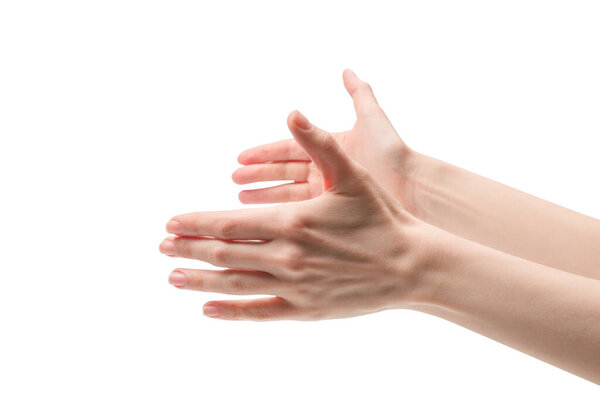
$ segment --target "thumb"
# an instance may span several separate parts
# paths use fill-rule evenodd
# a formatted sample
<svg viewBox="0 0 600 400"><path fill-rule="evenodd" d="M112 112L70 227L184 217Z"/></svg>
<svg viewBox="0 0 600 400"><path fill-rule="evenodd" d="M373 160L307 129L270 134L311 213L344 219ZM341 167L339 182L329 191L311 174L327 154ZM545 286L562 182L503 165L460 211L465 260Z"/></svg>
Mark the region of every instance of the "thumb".
<svg viewBox="0 0 600 400"><path fill-rule="evenodd" d="M296 141L304 150L319 169L323 175L324 187L324 191L334 185L338 186L352 177L355 171L355 166L353 161L349 158L333 135L311 124L303 114L296 110L288 116L287 124Z"/></svg>
<svg viewBox="0 0 600 400"><path fill-rule="evenodd" d="M345 88L352 98L357 116L358 117L367 116L381 111L373 92L369 84L359 79L353 71L347 68L343 73L343 79Z"/></svg>

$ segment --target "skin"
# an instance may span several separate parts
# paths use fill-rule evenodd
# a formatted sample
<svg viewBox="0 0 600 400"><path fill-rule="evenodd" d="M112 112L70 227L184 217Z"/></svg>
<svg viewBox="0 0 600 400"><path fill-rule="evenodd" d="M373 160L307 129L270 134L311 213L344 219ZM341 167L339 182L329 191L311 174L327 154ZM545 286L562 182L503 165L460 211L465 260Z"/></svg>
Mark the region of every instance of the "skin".
<svg viewBox="0 0 600 400"><path fill-rule="evenodd" d="M194 213L174 217L167 225L167 230L175 235L164 240L159 249L166 255L197 259L228 269L222 271L177 269L169 280L179 288L235 294L268 294L276 297L259 299L210 302L204 308L206 315L227 319L287 319L310 320L347 317L384 310L397 302L415 288L415 252L422 244L413 242L411 231L419 226L418 220L405 211L359 164L349 158L331 135L314 129L300 113L294 111L289 118L289 124L296 139L306 148L321 172L325 183L323 194L311 200L258 209ZM389 232L389 240L381 240L381 232ZM365 244L357 248L356 243Z"/></svg>
<svg viewBox="0 0 600 400"><path fill-rule="evenodd" d="M357 117L356 123L350 131L334 134L347 154L366 168L372 176L412 214L421 220L468 239L525 259L592 278L600 279L600 221L567 209L436 159L415 152L403 142L378 104L370 86L356 77L352 71L346 70L343 75L344 84L354 103ZM234 172L233 180L240 184L262 181L291 180L296 182L269 188L241 191L239 198L244 203L266 203L305 200L321 194L321 177L318 170L295 140L291 139L247 149L239 155L238 160L244 166Z"/></svg>
<svg viewBox="0 0 600 400"><path fill-rule="evenodd" d="M411 164L402 159L395 164L403 179L391 178L370 164L379 158L361 158L357 143L376 146L385 142L358 138L371 127L386 126L372 118L356 124L353 130L334 136L314 126L296 110L287 119L298 150L289 145L283 163L305 163L306 179L315 179L317 191L294 183L282 190L254 192L252 200L289 201L283 204L261 208L184 214L171 218L166 227L172 235L161 242L160 251L170 256L202 260L222 269L175 269L168 279L176 288L230 294L268 295L259 299L210 301L204 305L204 315L225 320L314 320L349 317L389 309L414 309L444 318L592 381L600 384L600 281L570 272L571 265L560 270L483 245L425 222L409 212L411 196L395 195L385 185L400 181L404 191L411 183L406 177L412 174L399 169ZM240 155L240 161L266 163L273 153L264 148ZM345 84L351 94L368 93L363 89L355 89L352 79ZM593 270L593 264L574 268L583 271ZM360 119L361 100L354 99Z"/></svg>
<svg viewBox="0 0 600 400"><path fill-rule="evenodd" d="M357 117L356 122L351 130L333 134L348 155L366 168L369 172L384 188L401 202L407 210L411 209L409 199L404 196L410 171L414 168L411 151L401 139L376 101L370 86L357 78L352 71L346 70L343 75L345 87L352 97ZM238 157L238 161L245 166L233 172L232 178L238 185L262 181L291 180L295 182L269 188L241 191L239 197L244 204L263 203L275 203L306 200L320 195L324 191L321 173L303 149L293 138L256 147L242 152Z"/></svg>

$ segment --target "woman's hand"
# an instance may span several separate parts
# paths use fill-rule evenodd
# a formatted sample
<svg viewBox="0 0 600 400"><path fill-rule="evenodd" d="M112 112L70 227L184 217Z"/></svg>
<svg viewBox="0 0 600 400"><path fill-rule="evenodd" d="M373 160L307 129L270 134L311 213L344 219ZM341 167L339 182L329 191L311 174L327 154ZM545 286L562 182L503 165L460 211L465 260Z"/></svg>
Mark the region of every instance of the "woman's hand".
<svg viewBox="0 0 600 400"><path fill-rule="evenodd" d="M334 135L347 154L366 168L371 175L411 214L422 221L459 236L525 259L595 279L600 279L600 247L597 242L600 235L600 221L564 208L462 169L411 150L402 141L377 103L369 86L347 69L344 73L344 83L354 102L357 118L352 130ZM296 182L267 188L241 191L239 196L242 203L267 203L297 201L316 197L322 192L322 178L320 172L294 140L290 139L249 149L239 154L238 161L245 165L234 172L233 181L242 184L259 181L292 180Z"/></svg>
<svg viewBox="0 0 600 400"><path fill-rule="evenodd" d="M249 300L211 301L205 305L204 312L208 316L226 319L270 320L277 319L309 320L348 317L406 305L415 300L421 255L426 246L415 236L427 226L410 215L356 162L347 155L333 136L313 126L297 111L288 117L288 124L299 146L309 155L322 178L322 195L303 202L285 204L262 209L193 213L174 217L167 225L168 232L177 235L164 240L159 249L167 255L201 260L226 269L217 270L176 269L170 276L170 282L178 288L232 294L263 294L275 296Z"/></svg>
<svg viewBox="0 0 600 400"><path fill-rule="evenodd" d="M265 294L273 296L249 300L209 301L204 308L205 315L221 319L270 320L282 319L311 320L348 317L393 308L410 308L442 317L600 384L600 281L531 262L467 240L422 222L411 215L367 173L366 169L348 156L333 136L314 127L299 113L291 113L288 123L297 142L309 156L322 175L323 195L305 201L280 205L269 208L187 214L173 218L167 225L167 230L176 235L163 241L160 249L164 254L202 260L227 269L221 270L176 269L170 276L170 282L178 288L233 294Z"/></svg>
<svg viewBox="0 0 600 400"><path fill-rule="evenodd" d="M348 131L334 134L344 151L353 159L363 165L378 182L410 211L412 207L410 197L407 192L409 176L413 167L415 155L402 141L376 100L370 86L356 77L352 71L345 70L343 76L344 84L354 103L357 119L352 129ZM269 203L297 201L313 198L321 194L323 186L321 173L303 149L293 138L255 147L241 153L237 159L243 166L234 172L232 178L238 185L262 181L291 180L295 182L267 188L241 191L239 196L241 203Z"/></svg>

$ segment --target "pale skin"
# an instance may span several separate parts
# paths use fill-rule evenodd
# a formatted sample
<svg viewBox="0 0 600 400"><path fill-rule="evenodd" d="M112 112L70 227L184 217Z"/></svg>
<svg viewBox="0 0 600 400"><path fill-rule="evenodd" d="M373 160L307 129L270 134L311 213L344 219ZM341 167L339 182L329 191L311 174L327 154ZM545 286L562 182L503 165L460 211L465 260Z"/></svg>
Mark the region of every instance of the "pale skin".
<svg viewBox="0 0 600 400"><path fill-rule="evenodd" d="M390 309L409 308L442 317L592 381L600 384L600 241L600 222L415 152L404 144L379 106L369 86L346 69L343 81L354 102L358 120L350 131L332 134L316 127L297 111L291 113L287 122L294 139L263 145L243 152L238 159L243 166L232 175L235 182L242 184L259 181L290 180L294 183L240 192L240 200L245 203L286 203L263 208L183 214L175 217L166 225L169 236L159 247L164 254L208 262L222 269L175 269L169 279L172 285L184 289L231 294L270 296L257 299L210 301L203 308L208 317L233 320L313 320L348 317Z"/></svg>

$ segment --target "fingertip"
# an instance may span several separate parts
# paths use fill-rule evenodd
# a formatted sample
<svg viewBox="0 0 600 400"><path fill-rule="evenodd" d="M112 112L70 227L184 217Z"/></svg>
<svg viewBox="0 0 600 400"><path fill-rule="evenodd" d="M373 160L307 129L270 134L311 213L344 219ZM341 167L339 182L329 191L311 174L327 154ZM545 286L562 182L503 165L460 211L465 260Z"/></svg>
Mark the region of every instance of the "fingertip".
<svg viewBox="0 0 600 400"><path fill-rule="evenodd" d="M178 288L182 288L186 285L187 281L186 275L180 270L175 270L170 273L170 274L168 278L168 282L172 285Z"/></svg>
<svg viewBox="0 0 600 400"><path fill-rule="evenodd" d="M244 151L240 153L237 158L237 162L240 164L245 165L248 163L248 155L247 151Z"/></svg>
<svg viewBox="0 0 600 400"><path fill-rule="evenodd" d="M212 318L216 318L220 316L221 312L221 310L218 303L214 302L206 302L203 307L203 311L204 315Z"/></svg>
<svg viewBox="0 0 600 400"><path fill-rule="evenodd" d="M297 110L294 110L288 114L287 119L287 125L291 130L294 124L293 120L294 121Z"/></svg>
<svg viewBox="0 0 600 400"><path fill-rule="evenodd" d="M357 76L352 69L346 68L343 72L343 76L345 79L350 78L357 78Z"/></svg>
<svg viewBox="0 0 600 400"><path fill-rule="evenodd" d="M171 219L166 225L166 230L168 233L175 234L181 234L182 232L183 227L181 223L175 219Z"/></svg>
<svg viewBox="0 0 600 400"><path fill-rule="evenodd" d="M159 250L161 253L166 255L172 257L176 256L176 247L174 242L173 237L167 237L161 242L159 246Z"/></svg>
<svg viewBox="0 0 600 400"><path fill-rule="evenodd" d="M311 131L312 125L306 117L298 110L294 110L289 114L288 119L288 124L290 128L294 127L302 131Z"/></svg>
<svg viewBox="0 0 600 400"><path fill-rule="evenodd" d="M244 204L249 204L248 200L247 196L248 197L247 191L240 191L238 194L238 198L241 203Z"/></svg>
<svg viewBox="0 0 600 400"><path fill-rule="evenodd" d="M236 169L232 174L231 177L232 181L237 184L241 184L240 179L239 173L240 175L240 169Z"/></svg>
<svg viewBox="0 0 600 400"><path fill-rule="evenodd" d="M343 73L343 79L344 85L347 91L351 94L353 93L357 85L356 86L356 81L358 81L358 78L356 74L350 69L345 69Z"/></svg>
<svg viewBox="0 0 600 400"><path fill-rule="evenodd" d="M261 192L261 191L265 189L251 189L242 191L238 194L238 198L242 204L260 204L269 203L268 199L265 199Z"/></svg>

